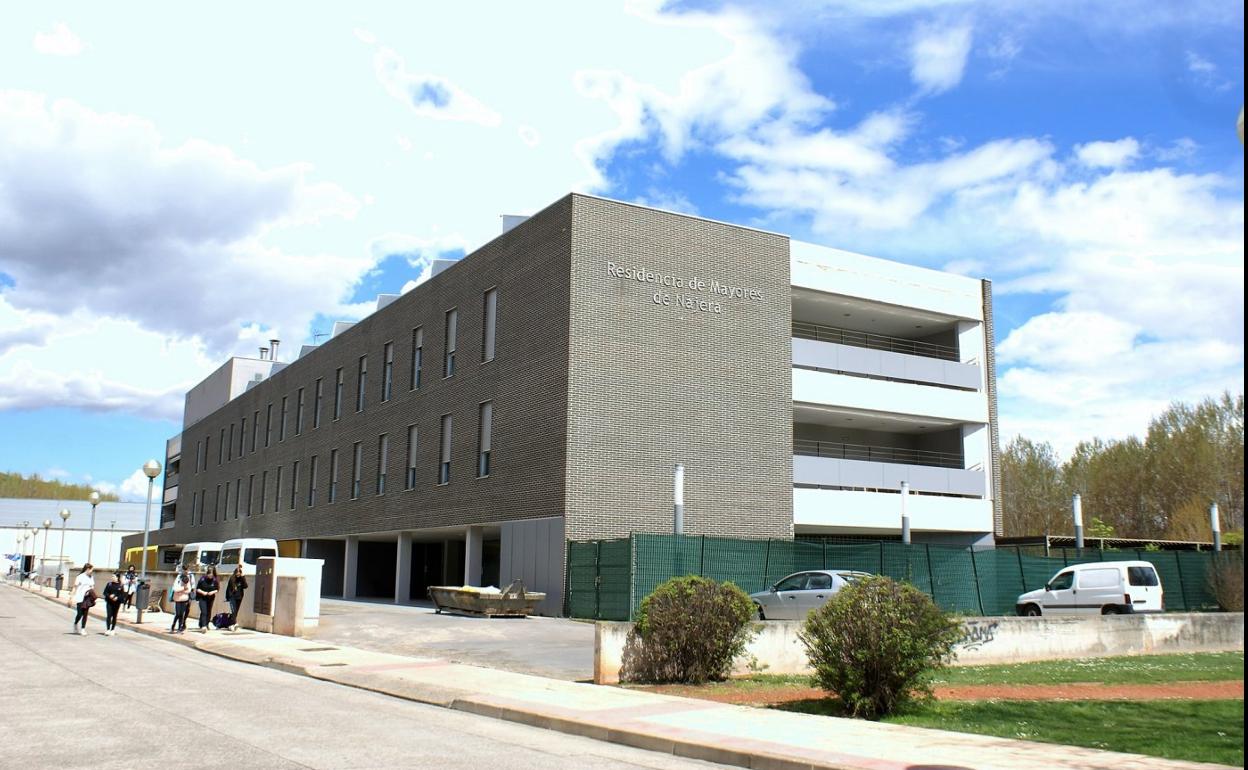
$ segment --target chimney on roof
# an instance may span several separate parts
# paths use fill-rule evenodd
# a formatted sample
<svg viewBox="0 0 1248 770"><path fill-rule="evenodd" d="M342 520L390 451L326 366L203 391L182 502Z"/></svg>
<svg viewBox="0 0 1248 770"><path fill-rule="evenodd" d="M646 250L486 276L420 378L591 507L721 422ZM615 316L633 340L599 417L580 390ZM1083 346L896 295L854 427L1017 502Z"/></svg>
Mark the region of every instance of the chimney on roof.
<svg viewBox="0 0 1248 770"><path fill-rule="evenodd" d="M259 358L262 360L267 360L269 351L269 348L263 346L259 348Z"/></svg>
<svg viewBox="0 0 1248 770"><path fill-rule="evenodd" d="M280 340L276 339L270 339L271 355L271 360L276 361L278 357L278 349L280 344Z"/></svg>

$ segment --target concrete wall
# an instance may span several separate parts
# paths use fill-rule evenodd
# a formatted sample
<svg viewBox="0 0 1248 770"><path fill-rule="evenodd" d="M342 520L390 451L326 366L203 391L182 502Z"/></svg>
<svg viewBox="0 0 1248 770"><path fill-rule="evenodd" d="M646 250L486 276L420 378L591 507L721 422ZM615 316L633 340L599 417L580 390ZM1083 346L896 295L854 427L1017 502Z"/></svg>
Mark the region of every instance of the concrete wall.
<svg viewBox="0 0 1248 770"><path fill-rule="evenodd" d="M791 537L792 408L790 395L791 321L788 242L784 236L585 196L573 196L570 360L567 433L567 537L574 540L622 536L632 532L671 532L673 515L672 474L676 463L685 465L685 532L742 537ZM712 282L746 291L715 294Z"/></svg>
<svg viewBox="0 0 1248 770"><path fill-rule="evenodd" d="M976 618L965 621L966 637L958 649L954 665L978 665L1141 654L1235 651L1244 649L1244 613L1174 613L1158 615L1102 616L1075 618ZM776 674L810 674L804 648L797 636L802 623L794 621L771 621L755 625L760 631L734 666L734 676L760 672ZM632 623L600 622L596 624L594 676L597 684L618 683L624 647Z"/></svg>

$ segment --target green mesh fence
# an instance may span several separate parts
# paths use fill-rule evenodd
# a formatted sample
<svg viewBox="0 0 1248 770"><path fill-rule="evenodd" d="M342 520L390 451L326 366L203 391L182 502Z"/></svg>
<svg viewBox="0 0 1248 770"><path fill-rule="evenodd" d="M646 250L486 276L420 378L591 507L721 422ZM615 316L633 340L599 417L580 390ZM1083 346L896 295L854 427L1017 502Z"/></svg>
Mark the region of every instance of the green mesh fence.
<svg viewBox="0 0 1248 770"><path fill-rule="evenodd" d="M817 569L850 570L885 575L911 584L928 594L945 610L965 615L1013 615L1018 594L1042 587L1055 573L1070 564L1112 560L1144 560L1155 565L1165 590L1166 610L1174 611L1217 610L1208 575L1215 556L1212 552L1050 549L1032 546L976 550L953 546L919 544L905 545L897 541L759 540L693 536L636 534L628 538L568 543L565 612L570 617L625 621L634 617L642 599L670 577L693 574L735 583L748 593L763 591L791 573Z"/></svg>

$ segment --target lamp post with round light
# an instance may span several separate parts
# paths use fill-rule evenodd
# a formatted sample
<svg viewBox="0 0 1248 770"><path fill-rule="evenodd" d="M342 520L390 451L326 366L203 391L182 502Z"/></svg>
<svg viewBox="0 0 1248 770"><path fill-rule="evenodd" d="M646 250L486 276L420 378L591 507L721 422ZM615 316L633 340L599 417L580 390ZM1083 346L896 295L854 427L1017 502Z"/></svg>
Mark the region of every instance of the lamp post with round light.
<svg viewBox="0 0 1248 770"><path fill-rule="evenodd" d="M142 567L136 599L136 623L142 623L142 616L148 596L149 584L147 578L147 567L151 503L154 481L161 471L161 465L153 459L146 462L142 469L149 481L144 523L142 559Z"/></svg>
<svg viewBox="0 0 1248 770"><path fill-rule="evenodd" d="M88 497L91 507L91 514L89 527L88 556L87 563L94 563L93 556L93 546L94 528L96 509L100 501L100 494L96 491L92 491Z"/></svg>
<svg viewBox="0 0 1248 770"><path fill-rule="evenodd" d="M60 548L60 553L58 559L58 572L64 568L64 553L65 537L67 522L71 515L70 511L66 508L62 508L59 513L62 523L62 534Z"/></svg>
<svg viewBox="0 0 1248 770"><path fill-rule="evenodd" d="M46 569L46 555L51 523L52 523L50 519L45 519L42 524L44 531L44 541L40 567L40 573L42 574Z"/></svg>

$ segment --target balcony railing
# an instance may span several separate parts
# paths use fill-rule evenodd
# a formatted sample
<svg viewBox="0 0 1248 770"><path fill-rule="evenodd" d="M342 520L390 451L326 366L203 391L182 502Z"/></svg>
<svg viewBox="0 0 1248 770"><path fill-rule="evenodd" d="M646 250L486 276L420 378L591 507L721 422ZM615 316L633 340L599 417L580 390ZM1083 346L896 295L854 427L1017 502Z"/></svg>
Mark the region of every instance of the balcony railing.
<svg viewBox="0 0 1248 770"><path fill-rule="evenodd" d="M792 322L792 336L799 338L847 345L869 349L921 356L956 362L960 360L958 350L952 347L926 342L838 328L803 322Z"/></svg>
<svg viewBox="0 0 1248 770"><path fill-rule="evenodd" d="M960 454L934 451L892 447L884 447L834 442L803 440L794 440L794 454L828 458L962 469L964 460Z"/></svg>

